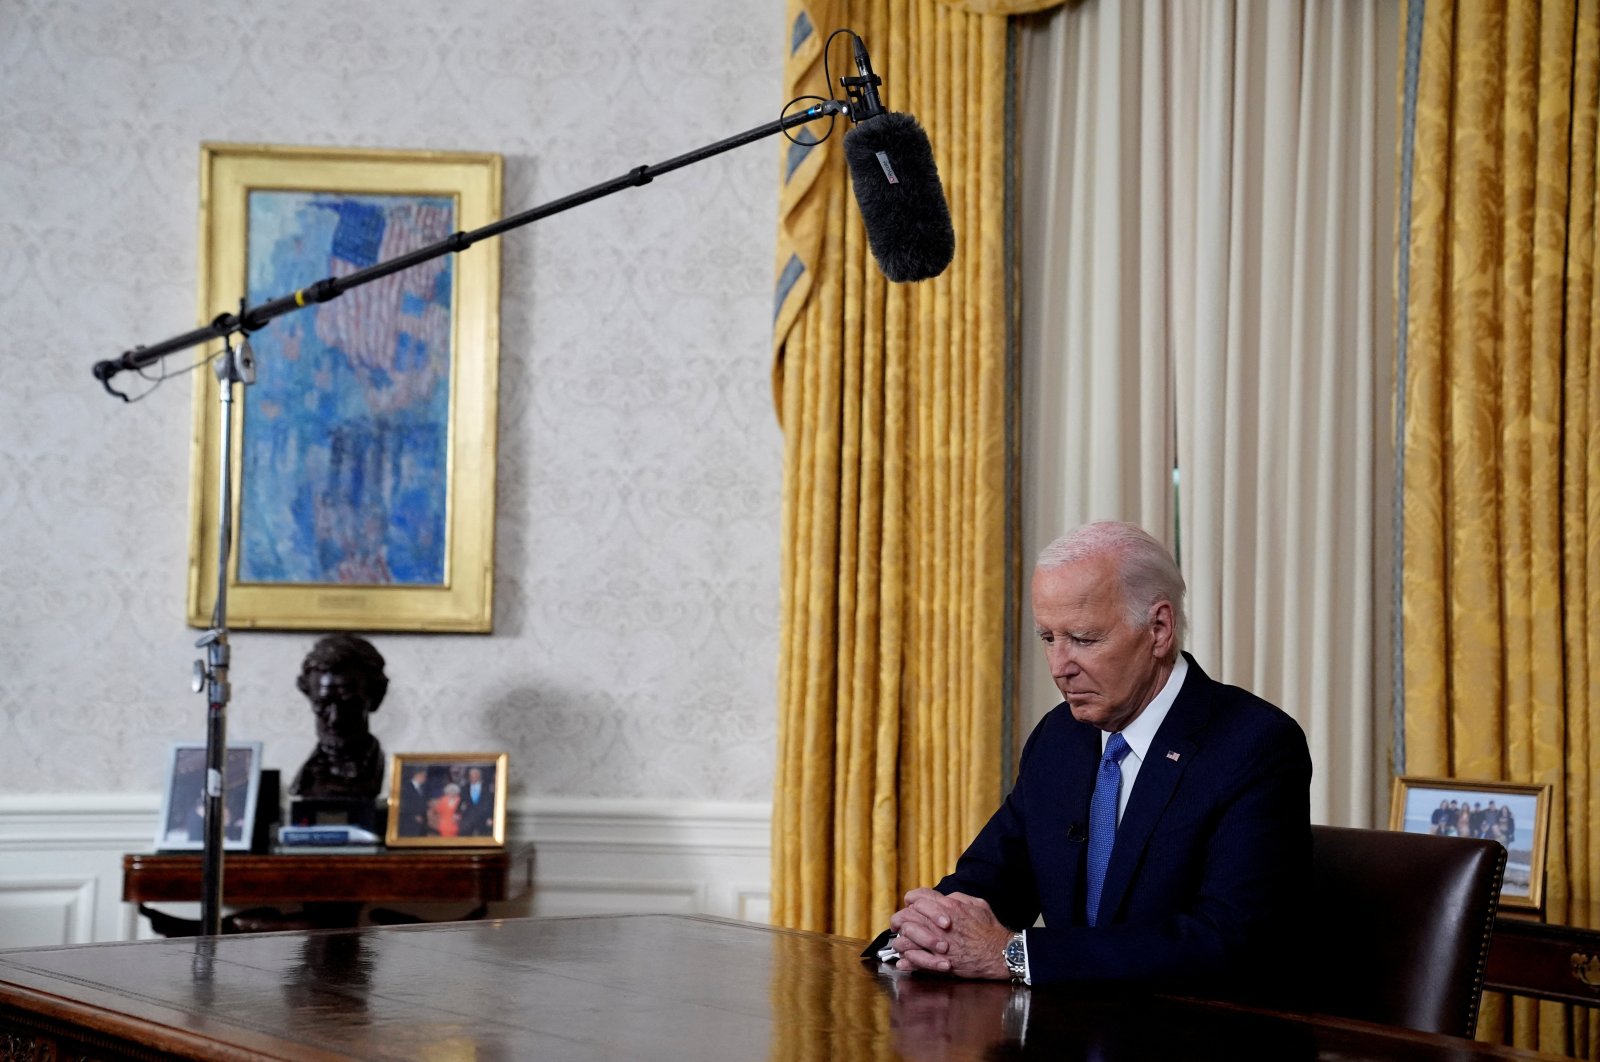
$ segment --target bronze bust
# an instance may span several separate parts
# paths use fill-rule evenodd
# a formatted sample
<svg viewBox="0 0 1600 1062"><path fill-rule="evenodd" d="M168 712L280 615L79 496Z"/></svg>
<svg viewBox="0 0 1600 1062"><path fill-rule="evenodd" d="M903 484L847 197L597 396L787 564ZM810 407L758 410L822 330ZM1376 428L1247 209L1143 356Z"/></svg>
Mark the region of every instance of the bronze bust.
<svg viewBox="0 0 1600 1062"><path fill-rule="evenodd" d="M374 800L381 789L385 762L380 742L370 733L368 717L380 707L388 686L383 657L369 641L352 634L332 634L318 640L303 661L296 685L309 700L317 721L318 746L299 771L290 790L296 797Z"/></svg>

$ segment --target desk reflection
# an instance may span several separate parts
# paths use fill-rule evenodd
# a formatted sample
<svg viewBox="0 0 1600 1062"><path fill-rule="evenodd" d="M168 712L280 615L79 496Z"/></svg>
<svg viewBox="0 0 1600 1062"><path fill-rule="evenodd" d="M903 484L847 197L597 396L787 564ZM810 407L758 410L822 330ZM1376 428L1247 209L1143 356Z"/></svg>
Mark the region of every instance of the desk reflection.
<svg viewBox="0 0 1600 1062"><path fill-rule="evenodd" d="M298 961L284 968L280 980L282 1002L290 1012L366 1024L374 981L372 957L369 953L369 937L358 934L311 933L300 939Z"/></svg>
<svg viewBox="0 0 1600 1062"><path fill-rule="evenodd" d="M879 978L890 997L889 1016L892 1048L902 1057L937 1062L971 1059L1001 1059L1022 1057L1027 1045L1027 1028L1032 999L1032 988L1000 982L965 983L880 971Z"/></svg>
<svg viewBox="0 0 1600 1062"><path fill-rule="evenodd" d="M880 972L890 997L891 1044L899 1058L940 1061L1045 1058L1090 1062L1116 1059L1171 1058L1289 1062L1319 1057L1316 1040L1310 1029L1292 1021L1263 1020L1261 1015L1143 994L1103 993L1083 989L1039 988L1003 983L970 983Z"/></svg>

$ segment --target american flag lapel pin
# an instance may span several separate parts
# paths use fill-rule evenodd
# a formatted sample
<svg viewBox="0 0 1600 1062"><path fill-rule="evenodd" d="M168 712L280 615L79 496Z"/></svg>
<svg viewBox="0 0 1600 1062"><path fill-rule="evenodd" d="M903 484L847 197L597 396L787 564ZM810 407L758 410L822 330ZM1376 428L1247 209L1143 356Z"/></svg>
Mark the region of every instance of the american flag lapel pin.
<svg viewBox="0 0 1600 1062"><path fill-rule="evenodd" d="M1166 757L1170 760L1175 762L1180 759L1180 753L1174 750L1167 752Z"/></svg>

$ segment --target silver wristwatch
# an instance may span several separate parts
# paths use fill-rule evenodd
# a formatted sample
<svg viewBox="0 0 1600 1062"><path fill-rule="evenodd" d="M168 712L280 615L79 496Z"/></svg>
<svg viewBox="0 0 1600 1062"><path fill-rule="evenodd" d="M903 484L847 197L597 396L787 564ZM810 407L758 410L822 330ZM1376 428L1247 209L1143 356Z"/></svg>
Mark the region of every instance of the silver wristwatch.
<svg viewBox="0 0 1600 1062"><path fill-rule="evenodd" d="M1023 932L1018 932L1009 939L1003 950L1003 957L1011 976L1014 981L1022 981L1027 975L1026 953Z"/></svg>

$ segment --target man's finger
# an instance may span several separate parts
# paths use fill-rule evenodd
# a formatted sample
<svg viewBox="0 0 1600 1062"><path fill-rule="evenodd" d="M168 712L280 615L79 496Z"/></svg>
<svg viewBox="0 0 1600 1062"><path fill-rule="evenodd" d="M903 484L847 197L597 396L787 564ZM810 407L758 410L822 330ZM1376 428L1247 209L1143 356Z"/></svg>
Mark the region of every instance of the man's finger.
<svg viewBox="0 0 1600 1062"><path fill-rule="evenodd" d="M915 933L904 933L891 939L889 943L897 952L902 953L908 950L921 950L943 955L950 951L950 943L940 934L924 931L919 928Z"/></svg>
<svg viewBox="0 0 1600 1062"><path fill-rule="evenodd" d="M948 944L945 931L920 920L906 922L899 928L897 937L893 939L906 941L911 948L942 952L948 951Z"/></svg>
<svg viewBox="0 0 1600 1062"><path fill-rule="evenodd" d="M915 911L942 929L949 929L960 905L952 903L949 898L933 890L915 890L907 895L907 910Z"/></svg>
<svg viewBox="0 0 1600 1062"><path fill-rule="evenodd" d="M955 903L988 911L990 906L987 900L959 892L955 892L947 895L946 899Z"/></svg>
<svg viewBox="0 0 1600 1062"><path fill-rule="evenodd" d="M915 949L902 953L896 965L897 970L920 970L938 973L948 973L951 968L950 962L941 956L922 950Z"/></svg>
<svg viewBox="0 0 1600 1062"><path fill-rule="evenodd" d="M906 925L916 924L924 926L931 930L941 929L933 918L929 916L926 912L911 908L907 908L897 912L890 918L890 928L898 933Z"/></svg>

